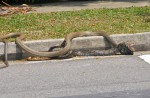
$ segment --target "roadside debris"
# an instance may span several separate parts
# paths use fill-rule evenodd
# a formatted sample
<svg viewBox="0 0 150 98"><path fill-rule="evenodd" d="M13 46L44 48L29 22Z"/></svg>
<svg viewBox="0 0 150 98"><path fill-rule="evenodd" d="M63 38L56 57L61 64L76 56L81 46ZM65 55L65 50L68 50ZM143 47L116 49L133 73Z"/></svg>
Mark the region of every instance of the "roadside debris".
<svg viewBox="0 0 150 98"><path fill-rule="evenodd" d="M0 9L0 16L9 16L9 15L21 13L24 14L31 11L34 11L34 9L28 5L27 4L23 4L19 6L14 6L10 5L3 1L0 1L6 6L1 6Z"/></svg>

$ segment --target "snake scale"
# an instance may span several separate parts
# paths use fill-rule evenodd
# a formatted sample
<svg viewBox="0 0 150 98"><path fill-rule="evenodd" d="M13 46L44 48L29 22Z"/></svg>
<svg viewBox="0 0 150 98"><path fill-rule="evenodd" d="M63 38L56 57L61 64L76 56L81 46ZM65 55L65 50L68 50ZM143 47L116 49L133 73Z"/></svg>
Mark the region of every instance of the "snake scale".
<svg viewBox="0 0 150 98"><path fill-rule="evenodd" d="M91 55L100 54L107 55L116 54L118 52L122 53L120 54L128 55L132 55L133 53L133 48L128 45L124 43L117 44L114 40L111 39L109 35L107 35L107 33L102 31L94 32L88 31L84 31L82 32L72 32L66 35L65 39L64 40L60 47L61 47L60 50L56 51L52 51L42 52L34 50L25 45L22 40L26 37L24 37L24 34L20 33L10 33L0 38L0 41L5 43L5 47L4 52L5 54L4 59L5 57L4 61L6 65L6 68L9 64L8 65L7 54L7 49L8 45L7 41L5 41L6 38L15 37L16 37L16 44L23 50L27 53L31 55L32 56L49 57L57 57L65 55L68 53L70 54L68 55L73 54L72 52L68 52L70 51L72 39L77 38L75 37L91 36L102 36L110 43L113 48L100 53L101 52L94 50L96 51L92 51ZM75 52L73 53L77 55L81 55L85 54L86 56L86 53L79 53Z"/></svg>

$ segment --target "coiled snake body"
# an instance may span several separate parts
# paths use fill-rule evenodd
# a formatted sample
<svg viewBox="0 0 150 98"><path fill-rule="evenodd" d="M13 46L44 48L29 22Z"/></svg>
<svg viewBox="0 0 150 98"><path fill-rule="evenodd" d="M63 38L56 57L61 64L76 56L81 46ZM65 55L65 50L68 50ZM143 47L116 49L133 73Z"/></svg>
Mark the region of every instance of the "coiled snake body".
<svg viewBox="0 0 150 98"><path fill-rule="evenodd" d="M0 38L0 41L3 41L5 44L5 63L8 67L7 54L7 42L3 40L10 37L16 37L16 44L22 49L29 54L33 56L48 57L57 57L62 56L66 54L70 51L71 46L71 42L73 38L87 36L102 36L110 43L113 48L114 46L113 50L106 52L106 54L110 54L120 52L122 54L131 54L129 55L133 54L133 49L132 49L127 45L124 43L118 44L113 41L106 33L107 32L98 31L100 32L83 31L85 32L73 32L68 34L65 38L63 42L60 47L61 47L59 51L54 51L42 52L34 50L26 46L22 41L24 39L24 35L21 33L11 33Z"/></svg>

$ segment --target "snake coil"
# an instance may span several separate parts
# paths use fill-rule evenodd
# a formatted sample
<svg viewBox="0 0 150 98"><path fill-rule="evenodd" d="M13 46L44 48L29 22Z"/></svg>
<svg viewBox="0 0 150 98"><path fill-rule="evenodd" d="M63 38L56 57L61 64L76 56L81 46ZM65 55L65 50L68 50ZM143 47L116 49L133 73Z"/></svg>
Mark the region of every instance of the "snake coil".
<svg viewBox="0 0 150 98"><path fill-rule="evenodd" d="M111 39L109 35L106 34L108 33L101 31L97 32L85 31L83 32L73 32L68 34L65 38L63 42L60 47L60 50L56 51L52 51L42 52L34 50L26 46L22 41L24 39L24 35L21 33L11 33L0 38L0 41L5 43L5 47L4 51L5 55L5 59L4 61L6 65L5 67L6 67L10 64L8 64L7 56L8 52L7 54L8 45L6 41L3 40L10 37L16 37L16 44L23 50L27 53L31 55L32 56L49 57L51 58L54 57L68 56L73 54L80 55L87 55L86 52L69 52L71 51L70 46L71 48L71 43L73 38L87 36L102 36L111 44L112 48L112 49L107 50L103 51L97 50L91 50L93 51L89 54L89 51L88 54L90 55L113 55L119 52L123 55L133 55L133 48L131 48L128 44L124 43L117 44L114 40Z"/></svg>

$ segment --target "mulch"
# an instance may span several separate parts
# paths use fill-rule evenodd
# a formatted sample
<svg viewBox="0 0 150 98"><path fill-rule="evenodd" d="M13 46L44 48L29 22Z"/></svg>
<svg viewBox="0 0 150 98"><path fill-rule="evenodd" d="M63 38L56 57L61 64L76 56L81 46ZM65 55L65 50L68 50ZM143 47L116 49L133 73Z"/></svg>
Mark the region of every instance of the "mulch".
<svg viewBox="0 0 150 98"><path fill-rule="evenodd" d="M34 11L34 9L28 5L27 4L23 4L19 6L13 6L3 1L1 1L4 5L5 6L1 6L0 9L0 16L7 16L20 13L24 14L31 11Z"/></svg>

